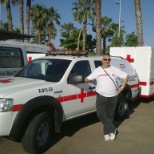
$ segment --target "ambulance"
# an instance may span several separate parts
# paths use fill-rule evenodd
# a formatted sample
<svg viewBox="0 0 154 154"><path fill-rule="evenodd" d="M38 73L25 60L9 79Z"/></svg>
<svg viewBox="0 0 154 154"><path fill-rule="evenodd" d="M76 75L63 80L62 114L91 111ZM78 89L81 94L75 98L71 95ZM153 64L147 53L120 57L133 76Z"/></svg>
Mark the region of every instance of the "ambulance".
<svg viewBox="0 0 154 154"><path fill-rule="evenodd" d="M84 82L84 78L90 74L94 69L102 65L102 56L98 56L88 57L85 55L77 53L69 55L65 53L52 52L55 54L35 59L29 63L14 76L0 79L0 136L6 136L15 141L21 141L24 149L27 153L35 153L37 154L45 152L51 144L51 141L54 139L53 134L55 132L60 133L62 128L62 123L69 120L95 112L96 112L95 104L96 100L96 81ZM128 83L118 98L118 102L116 107L115 118L118 120L124 119L128 112L129 106L135 98L137 98L139 94L139 80L136 72L129 62L123 58L113 56L115 57L111 57L111 64L126 72L129 77ZM121 84L121 80L117 78L117 83Z"/></svg>
<svg viewBox="0 0 154 154"><path fill-rule="evenodd" d="M29 43L18 42L16 41L11 40L9 41L0 41L0 78L3 77L12 76L16 74L19 70L29 62L36 58L38 58L44 56L50 51L50 47L42 45L33 44Z"/></svg>
<svg viewBox="0 0 154 154"><path fill-rule="evenodd" d="M143 47L111 47L110 50L110 54L114 56L117 56L122 57L125 59L133 66L137 73L139 78L139 84L141 91L140 97L147 98L154 96L154 48L153 48L149 46L145 46Z"/></svg>

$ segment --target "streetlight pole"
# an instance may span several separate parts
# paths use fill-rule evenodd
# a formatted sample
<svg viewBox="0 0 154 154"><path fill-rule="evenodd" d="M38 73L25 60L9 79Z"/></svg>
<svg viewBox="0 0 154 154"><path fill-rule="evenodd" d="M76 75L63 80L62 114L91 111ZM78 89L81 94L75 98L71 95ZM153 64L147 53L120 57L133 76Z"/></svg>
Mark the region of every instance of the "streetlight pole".
<svg viewBox="0 0 154 154"><path fill-rule="evenodd" d="M116 4L120 5L119 6L119 24L118 37L118 45L119 47L120 37L120 32L121 20L121 0L118 1L120 2L116 1Z"/></svg>
<svg viewBox="0 0 154 154"><path fill-rule="evenodd" d="M78 38L77 50L79 50L79 45L81 33L82 32L85 25L94 25L90 23L85 23L87 24L84 24L82 28L81 28L79 33Z"/></svg>

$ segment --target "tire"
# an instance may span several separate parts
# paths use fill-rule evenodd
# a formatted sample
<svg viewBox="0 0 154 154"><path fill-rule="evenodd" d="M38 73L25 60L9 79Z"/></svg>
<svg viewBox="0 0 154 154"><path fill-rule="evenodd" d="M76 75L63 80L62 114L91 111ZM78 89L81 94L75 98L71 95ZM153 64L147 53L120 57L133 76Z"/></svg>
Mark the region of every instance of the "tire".
<svg viewBox="0 0 154 154"><path fill-rule="evenodd" d="M53 120L50 115L46 112L43 112L41 113L35 117L34 118L30 123L22 139L22 145L25 151L31 154L41 154L46 151L49 147L51 142L52 135L54 128L54 124Z"/></svg>
<svg viewBox="0 0 154 154"><path fill-rule="evenodd" d="M128 103L124 96L121 94L118 95L118 100L115 112L115 120L122 120L126 118L128 116L129 112L129 108Z"/></svg>

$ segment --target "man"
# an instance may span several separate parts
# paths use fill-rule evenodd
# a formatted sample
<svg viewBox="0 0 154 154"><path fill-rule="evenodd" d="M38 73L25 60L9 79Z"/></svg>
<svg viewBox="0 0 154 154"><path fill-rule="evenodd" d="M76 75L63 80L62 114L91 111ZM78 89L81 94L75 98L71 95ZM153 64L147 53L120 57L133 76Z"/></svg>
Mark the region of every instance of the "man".
<svg viewBox="0 0 154 154"><path fill-rule="evenodd" d="M124 88L125 87L128 80L128 76L126 73L115 67L110 64L111 58L110 60L110 55L106 54L103 57L102 62L102 66L100 66L93 71L89 76L85 78L85 82L96 79L97 83L96 90L97 93L96 104L97 115L100 120L104 126L104 135L105 141L114 140L116 136L116 129L114 125L113 126L114 115L118 99L118 95ZM116 81L117 77L123 79L120 88L116 83Z"/></svg>

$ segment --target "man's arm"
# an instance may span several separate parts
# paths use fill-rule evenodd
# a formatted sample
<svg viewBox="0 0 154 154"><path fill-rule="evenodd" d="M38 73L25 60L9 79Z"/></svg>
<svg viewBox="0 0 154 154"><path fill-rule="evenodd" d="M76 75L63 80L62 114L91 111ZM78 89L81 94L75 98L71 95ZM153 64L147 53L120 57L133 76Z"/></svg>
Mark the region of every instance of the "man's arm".
<svg viewBox="0 0 154 154"><path fill-rule="evenodd" d="M125 87L127 83L129 77L128 76L128 75L123 79L121 87L118 88L118 93L120 93Z"/></svg>
<svg viewBox="0 0 154 154"><path fill-rule="evenodd" d="M86 76L84 81L86 82L89 82L90 81Z"/></svg>

